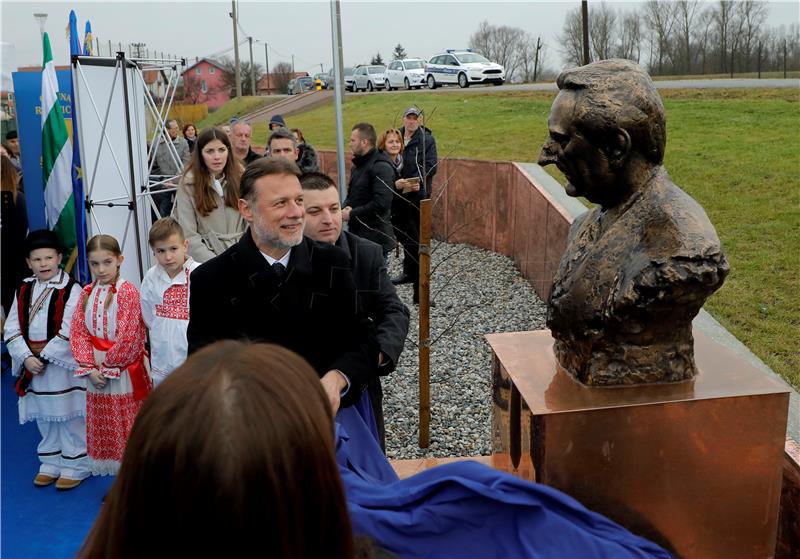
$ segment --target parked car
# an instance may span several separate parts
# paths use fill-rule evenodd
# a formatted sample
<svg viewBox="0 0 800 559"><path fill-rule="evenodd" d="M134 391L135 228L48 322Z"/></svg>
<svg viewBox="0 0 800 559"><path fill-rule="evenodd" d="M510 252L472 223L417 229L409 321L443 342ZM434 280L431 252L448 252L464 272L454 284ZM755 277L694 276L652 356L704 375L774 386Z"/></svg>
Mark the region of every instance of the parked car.
<svg viewBox="0 0 800 559"><path fill-rule="evenodd" d="M287 84L287 94L289 95L293 95L294 87L296 80L297 79L290 79L288 83Z"/></svg>
<svg viewBox="0 0 800 559"><path fill-rule="evenodd" d="M387 81L387 90L391 90L403 87L408 90L412 89L420 89L426 82L425 67L426 61L418 58L408 58L401 60L393 60L387 67L386 75Z"/></svg>
<svg viewBox="0 0 800 559"><path fill-rule="evenodd" d="M322 89L328 89L329 87L329 82L328 73L316 73L318 74L314 74L313 78L315 81L318 79L320 80ZM316 82L315 85L316 87Z"/></svg>
<svg viewBox="0 0 800 559"><path fill-rule="evenodd" d="M376 89L383 89L386 85L386 76L385 78L386 67L382 65L364 65L356 68L353 77L354 81L353 88L356 92L361 90L366 91L372 91Z"/></svg>
<svg viewBox="0 0 800 559"><path fill-rule="evenodd" d="M439 54L431 58L425 67L426 82L429 89L434 89L444 84L457 84L464 89L472 84L491 83L495 85L502 85L505 80L505 72L503 66L490 61L483 56L468 50L459 50L449 49L444 53Z"/></svg>
<svg viewBox="0 0 800 559"><path fill-rule="evenodd" d="M302 76L294 80L293 88L291 94L299 94L315 90L314 79L310 76Z"/></svg>
<svg viewBox="0 0 800 559"><path fill-rule="evenodd" d="M345 91L353 91L353 78L354 68L350 67L343 68ZM334 70L332 67L326 75L326 80L330 88L334 89L336 86L336 82L334 74Z"/></svg>

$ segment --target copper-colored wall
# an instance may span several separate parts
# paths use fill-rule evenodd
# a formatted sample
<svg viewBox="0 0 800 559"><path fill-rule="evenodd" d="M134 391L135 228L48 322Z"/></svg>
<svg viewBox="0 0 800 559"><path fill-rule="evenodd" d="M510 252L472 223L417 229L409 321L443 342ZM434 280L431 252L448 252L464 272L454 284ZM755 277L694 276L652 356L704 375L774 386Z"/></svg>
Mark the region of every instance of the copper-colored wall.
<svg viewBox="0 0 800 559"><path fill-rule="evenodd" d="M433 236L441 240L466 243L506 255L511 258L542 299L547 299L554 274L563 252L572 218L535 180L514 163L460 159L440 160L433 187ZM335 151L320 151L320 169L336 179L337 173Z"/></svg>

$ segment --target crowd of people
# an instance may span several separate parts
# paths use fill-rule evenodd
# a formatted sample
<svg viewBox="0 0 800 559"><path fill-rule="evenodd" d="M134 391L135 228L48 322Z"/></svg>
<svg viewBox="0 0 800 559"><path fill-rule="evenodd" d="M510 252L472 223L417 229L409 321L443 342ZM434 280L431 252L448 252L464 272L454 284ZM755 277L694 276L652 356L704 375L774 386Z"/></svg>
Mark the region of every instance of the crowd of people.
<svg viewBox="0 0 800 559"><path fill-rule="evenodd" d="M65 250L51 230L29 232L23 251L32 276L20 281L7 308L4 337L13 362L21 422L35 421L41 434L34 485L71 490L91 475L119 475L82 550L82 556L141 556L151 543L140 535L155 529L166 550L229 553L253 549L256 539L282 557L387 557L413 555L418 540L426 556L467 556L474 536L488 545L506 531L518 551L490 556L523 556L547 548L573 556L589 549L597 556L666 557L661 549L582 507L565 495L474 464L447 466L422 479L398 480L386 459L381 379L396 369L408 330L410 314L392 284L411 282L418 302L419 200L429 197L438 159L432 132L420 124L421 110L410 106L403 115L403 127L377 133L369 122L354 125L349 139L354 161L345 202L341 204L335 180L320 171L318 159L299 129L290 130L281 117L273 119L264 157L251 150L251 126L241 121L199 132L170 120L155 156L160 170L179 177L173 208L153 224L148 240L156 261L138 288L119 275L124 256L116 239L100 233L85 246L93 281L82 288L62 268ZM404 249L403 276L389 279L387 261L397 241ZM419 518L440 515L453 519L433 530ZM198 533L223 533L226 537L190 538ZM499 520L477 526L480 517Z"/></svg>

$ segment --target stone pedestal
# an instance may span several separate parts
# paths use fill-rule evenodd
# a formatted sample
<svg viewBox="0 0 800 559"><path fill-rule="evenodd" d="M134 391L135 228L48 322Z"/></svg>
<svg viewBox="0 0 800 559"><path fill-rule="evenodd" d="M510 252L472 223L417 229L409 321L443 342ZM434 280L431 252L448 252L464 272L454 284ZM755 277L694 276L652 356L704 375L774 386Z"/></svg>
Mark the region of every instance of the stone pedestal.
<svg viewBox="0 0 800 559"><path fill-rule="evenodd" d="M546 331L486 335L493 352L494 398L493 428L495 452L509 452L513 463L519 463L523 453L529 453L537 481L563 491L586 505L683 557L726 558L772 557L775 549L789 390L699 331L694 330L698 377L683 383L606 388L582 386L559 367L552 353L552 336Z"/></svg>

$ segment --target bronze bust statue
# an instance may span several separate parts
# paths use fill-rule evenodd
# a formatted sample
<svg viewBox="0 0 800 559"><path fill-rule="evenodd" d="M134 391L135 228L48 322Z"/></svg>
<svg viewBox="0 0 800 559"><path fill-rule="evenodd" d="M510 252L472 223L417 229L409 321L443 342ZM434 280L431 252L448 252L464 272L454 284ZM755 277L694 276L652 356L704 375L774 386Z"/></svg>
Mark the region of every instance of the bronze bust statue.
<svg viewBox="0 0 800 559"><path fill-rule="evenodd" d="M539 157L539 165L555 164L566 176L569 196L581 196L598 205L575 220L550 293L547 322L555 340L554 351L559 363L573 376L587 385L612 385L683 381L695 375L692 321L708 297L720 287L730 269L715 230L701 206L672 182L663 165L666 137L664 107L651 79L641 67L628 60L605 60L562 72L556 80L560 91L553 104L548 123L550 135Z"/></svg>

